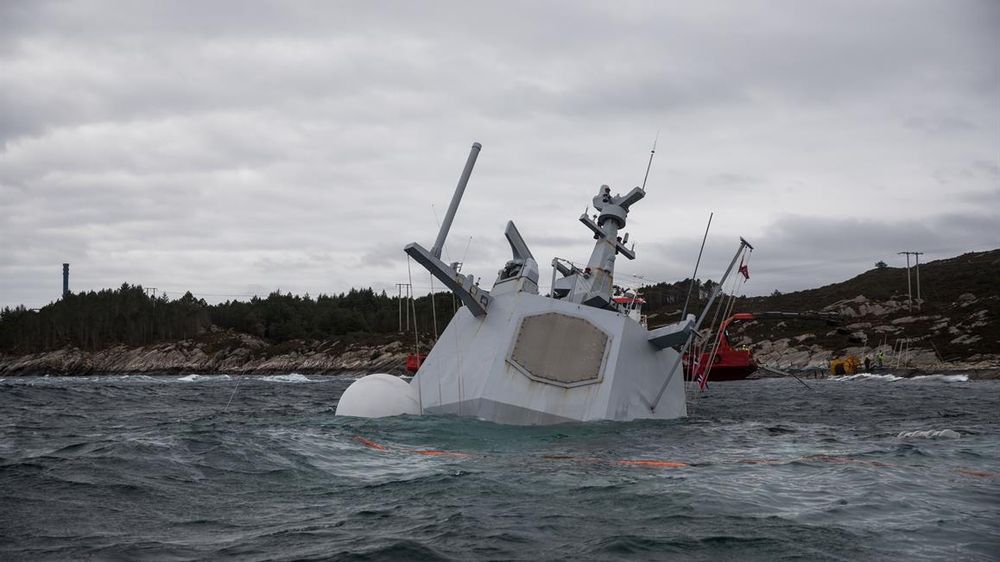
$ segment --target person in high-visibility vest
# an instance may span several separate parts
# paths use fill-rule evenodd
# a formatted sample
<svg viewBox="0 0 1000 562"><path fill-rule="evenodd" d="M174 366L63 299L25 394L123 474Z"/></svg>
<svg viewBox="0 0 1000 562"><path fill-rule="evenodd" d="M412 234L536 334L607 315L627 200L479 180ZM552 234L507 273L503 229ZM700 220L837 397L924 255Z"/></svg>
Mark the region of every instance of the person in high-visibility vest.
<svg viewBox="0 0 1000 562"><path fill-rule="evenodd" d="M877 367L881 369L882 367L883 369L884 352L880 349L876 357Z"/></svg>

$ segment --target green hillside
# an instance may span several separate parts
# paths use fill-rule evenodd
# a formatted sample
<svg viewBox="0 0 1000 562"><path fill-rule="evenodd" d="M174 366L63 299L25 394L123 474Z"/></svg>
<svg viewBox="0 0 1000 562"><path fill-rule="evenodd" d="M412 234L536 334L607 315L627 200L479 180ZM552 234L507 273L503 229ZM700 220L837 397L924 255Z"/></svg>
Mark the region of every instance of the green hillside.
<svg viewBox="0 0 1000 562"><path fill-rule="evenodd" d="M315 297L273 293L267 297L210 305L188 294L177 300L149 296L141 287L124 284L119 289L73 294L35 311L20 307L0 310L0 353L13 355L72 348L94 351L118 345L139 346L188 339L208 340L226 338L217 345L239 345L235 334L246 334L284 351L308 341L353 341L378 344L409 336L399 336L400 300L367 288L337 295ZM888 344L907 338L922 346L933 348L941 360L963 359L1000 352L1000 293L995 286L1000 275L1000 249L929 262L920 267L923 303L915 303L912 313L906 301L906 269L886 267L873 269L844 282L787 294L737 299L733 312L780 311L820 311L840 313L844 321L838 329L807 321L747 322L734 326L733 333L739 343L808 337L810 344L837 351L850 346ZM678 320L688 289L688 281L642 287L651 327ZM431 342L435 331L430 320L436 316L438 333L444 329L453 314L455 301L450 294L438 293L432 309L430 297L418 298L413 305L422 341ZM699 314L711 282L699 283L689 311Z"/></svg>
<svg viewBox="0 0 1000 562"><path fill-rule="evenodd" d="M815 334L809 342L834 350L861 345L893 344L898 339L911 338L912 342L933 348L943 360L966 359L977 355L1000 353L1000 288L1000 250L969 253L957 257L928 262L920 265L921 302L914 301L912 312L907 301L907 277L905 268L883 267L870 270L845 281L813 289L762 297L738 298L732 312L786 311L795 312L822 311L842 314L842 326L833 330L821 323L799 320L747 322L735 325L735 334L744 336L743 343L800 337L804 334ZM676 301L675 285L659 285L645 289L650 305L651 325L679 318L680 306L666 301ZM916 300L915 271L911 269L914 296ZM698 311L702 302L692 307Z"/></svg>

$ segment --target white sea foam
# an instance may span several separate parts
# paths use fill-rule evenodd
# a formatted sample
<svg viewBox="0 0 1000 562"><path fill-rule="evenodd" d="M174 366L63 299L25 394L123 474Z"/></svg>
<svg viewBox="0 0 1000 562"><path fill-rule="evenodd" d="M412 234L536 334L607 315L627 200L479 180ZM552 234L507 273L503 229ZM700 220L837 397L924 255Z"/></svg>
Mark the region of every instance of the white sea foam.
<svg viewBox="0 0 1000 562"><path fill-rule="evenodd" d="M968 375L964 374L949 375L939 374L932 374L930 375L926 375L916 376L908 380L915 382L944 382L948 383L957 382L968 382Z"/></svg>
<svg viewBox="0 0 1000 562"><path fill-rule="evenodd" d="M947 383L960 382L968 382L968 375L962 374L949 375L941 374L922 375L911 377L901 377L889 374L882 374L860 373L854 375L834 377L830 380L841 381L865 380L889 382L903 381L908 382L943 382Z"/></svg>
<svg viewBox="0 0 1000 562"><path fill-rule="evenodd" d="M181 382L197 382L201 381L224 380L229 380L231 377L228 375L215 375L211 376L195 374L186 375L186 376L176 379Z"/></svg>
<svg viewBox="0 0 1000 562"><path fill-rule="evenodd" d="M841 381L866 380L889 382L894 382L903 378L889 374L882 375L867 373L858 373L858 374L832 378L832 380Z"/></svg>
<svg viewBox="0 0 1000 562"><path fill-rule="evenodd" d="M899 439L923 438L928 439L956 439L962 437L959 432L949 429L942 430L935 430L913 431L899 433L897 437Z"/></svg>
<svg viewBox="0 0 1000 562"><path fill-rule="evenodd" d="M127 381L156 381L155 378L148 375L137 374L135 375L120 375L111 378L118 380Z"/></svg>
<svg viewBox="0 0 1000 562"><path fill-rule="evenodd" d="M262 377L262 380L272 382L304 383L307 382L316 382L299 373L290 373L292 374L275 375Z"/></svg>

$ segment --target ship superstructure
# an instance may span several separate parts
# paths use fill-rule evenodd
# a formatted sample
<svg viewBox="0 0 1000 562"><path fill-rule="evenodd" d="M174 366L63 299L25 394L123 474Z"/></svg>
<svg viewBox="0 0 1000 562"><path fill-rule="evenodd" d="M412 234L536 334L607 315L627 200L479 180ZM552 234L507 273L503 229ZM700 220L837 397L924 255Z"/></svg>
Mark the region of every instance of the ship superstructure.
<svg viewBox="0 0 1000 562"><path fill-rule="evenodd" d="M686 416L681 350L696 327L695 316L649 331L637 311L635 298L614 298L614 269L617 256L635 259L634 246L628 246L628 234L622 235L631 208L646 196L644 188L636 187L622 195L614 194L609 186L603 184L592 199L593 215L584 212L579 219L596 241L584 268L561 259L552 260L551 294L539 295L539 264L513 222L508 222L504 233L513 253L488 291L479 287L472 276L459 273L457 265L441 261L443 246L481 147L475 142L435 242L430 250L415 242L403 250L449 288L463 303L410 382L387 375L370 375L354 382L344 393L337 408L338 415L373 417L404 414L450 414L475 417L506 424L541 424L596 420L668 419Z"/></svg>

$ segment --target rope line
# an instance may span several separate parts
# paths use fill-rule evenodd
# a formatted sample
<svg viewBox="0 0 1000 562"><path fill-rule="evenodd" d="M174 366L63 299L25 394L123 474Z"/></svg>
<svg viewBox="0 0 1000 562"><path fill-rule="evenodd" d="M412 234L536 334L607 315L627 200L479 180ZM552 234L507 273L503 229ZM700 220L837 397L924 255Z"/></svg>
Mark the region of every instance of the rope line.
<svg viewBox="0 0 1000 562"><path fill-rule="evenodd" d="M417 327L415 304L411 290L410 303L412 309L414 330L415 344L414 352L418 363L420 362L419 355L419 335ZM413 377L417 379L418 395L418 408L422 416L423 414L422 397L422 391L421 376L420 378L416 372ZM411 257L407 255L407 264L408 280L412 288ZM433 292L431 297L433 300Z"/></svg>
<svg viewBox="0 0 1000 562"><path fill-rule="evenodd" d="M690 379L690 384L685 386L685 394L690 403L691 414L693 413L695 404L701 393L695 393L693 399L688 392L689 387L693 393L696 373L700 376L703 371L706 385L712 368L715 363L716 354L720 346L723 333L721 322L730 317L739 294L745 294L744 288L748 278L743 276L738 269L736 275L729 283L729 291L722 290L726 297L720 301L710 324L709 334L714 333L714 337L710 336L703 341L711 341L710 346L694 344L689 361ZM749 265L750 257L753 251L745 247L740 257L740 269ZM707 365L702 365L705 349L711 349L706 358ZM715 327L716 321L720 322L718 328ZM704 386L699 385L700 390L704 390Z"/></svg>

